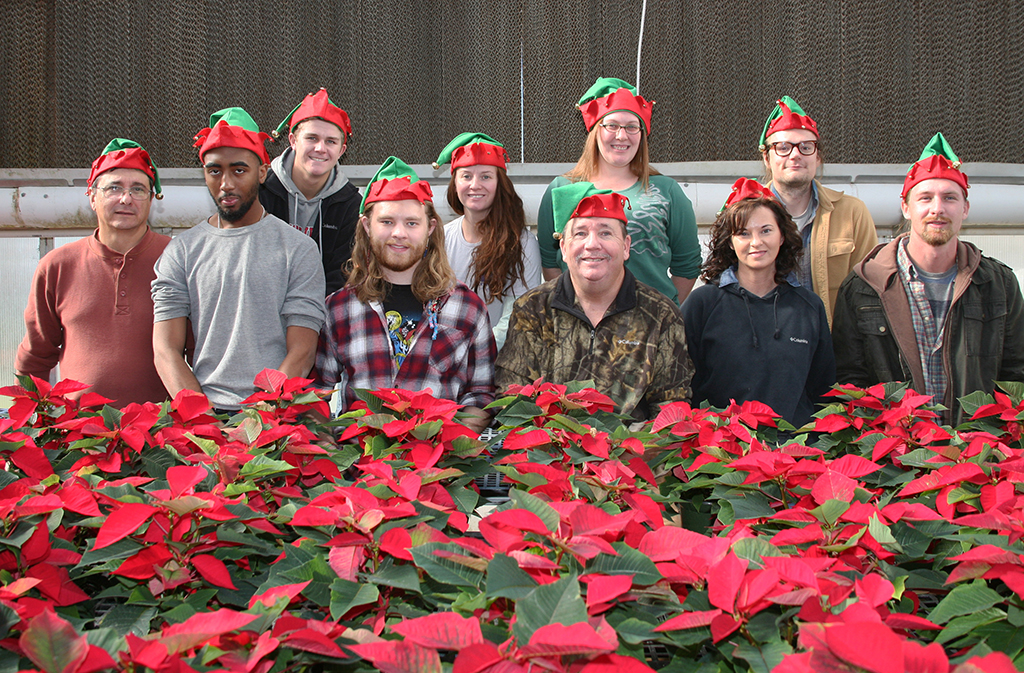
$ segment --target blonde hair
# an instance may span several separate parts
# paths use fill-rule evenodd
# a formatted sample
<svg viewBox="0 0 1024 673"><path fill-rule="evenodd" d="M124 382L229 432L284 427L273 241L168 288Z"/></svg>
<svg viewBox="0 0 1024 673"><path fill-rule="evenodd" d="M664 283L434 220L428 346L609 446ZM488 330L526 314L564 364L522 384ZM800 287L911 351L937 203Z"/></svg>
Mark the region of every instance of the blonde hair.
<svg viewBox="0 0 1024 673"><path fill-rule="evenodd" d="M426 200L423 204L428 223L434 227L428 239L426 250L414 273L411 288L416 299L424 303L448 293L457 281L448 260L445 248L443 227L432 203ZM356 228L351 258L346 265L347 279L346 286L353 289L361 302L384 301L390 290L390 284L384 277L384 272L371 247L369 236L362 218L371 219L375 203L367 204Z"/></svg>
<svg viewBox="0 0 1024 673"><path fill-rule="evenodd" d="M599 121L591 129L588 133L583 151L576 165L569 171L563 175L572 182L591 181L597 170L600 158L597 136L601 130ZM640 128L640 145L637 152L629 166L630 170L641 182L644 192L648 189L650 176L661 174L651 166L649 160L649 151L646 128L641 121Z"/></svg>

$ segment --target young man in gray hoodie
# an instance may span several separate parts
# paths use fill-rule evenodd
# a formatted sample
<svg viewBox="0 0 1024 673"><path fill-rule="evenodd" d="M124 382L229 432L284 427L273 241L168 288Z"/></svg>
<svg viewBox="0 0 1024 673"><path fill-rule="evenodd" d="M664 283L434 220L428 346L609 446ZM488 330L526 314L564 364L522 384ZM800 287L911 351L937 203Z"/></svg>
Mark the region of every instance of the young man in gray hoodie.
<svg viewBox="0 0 1024 673"><path fill-rule="evenodd" d="M338 161L346 150L352 127L348 115L331 101L322 87L317 93L308 95L282 122L273 135L278 136L287 130L290 147L272 162L259 196L260 201L267 211L314 239L321 253L328 295L341 288L345 281L344 266L349 259L361 198L359 192L338 167Z"/></svg>

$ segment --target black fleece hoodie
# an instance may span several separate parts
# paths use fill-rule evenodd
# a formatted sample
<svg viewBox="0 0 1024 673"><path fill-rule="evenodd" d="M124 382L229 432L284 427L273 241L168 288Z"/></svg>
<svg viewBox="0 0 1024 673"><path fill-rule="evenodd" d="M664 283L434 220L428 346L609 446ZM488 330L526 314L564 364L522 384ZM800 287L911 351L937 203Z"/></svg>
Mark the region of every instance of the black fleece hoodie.
<svg viewBox="0 0 1024 673"><path fill-rule="evenodd" d="M714 283L702 286L692 291L682 306L688 349L695 368L692 384L694 406L706 401L718 408L727 407L732 399L738 402L756 400L764 403L798 427L809 420L816 404L836 380L835 362L825 309L819 297L802 287L783 283L761 298L740 287L730 268Z"/></svg>

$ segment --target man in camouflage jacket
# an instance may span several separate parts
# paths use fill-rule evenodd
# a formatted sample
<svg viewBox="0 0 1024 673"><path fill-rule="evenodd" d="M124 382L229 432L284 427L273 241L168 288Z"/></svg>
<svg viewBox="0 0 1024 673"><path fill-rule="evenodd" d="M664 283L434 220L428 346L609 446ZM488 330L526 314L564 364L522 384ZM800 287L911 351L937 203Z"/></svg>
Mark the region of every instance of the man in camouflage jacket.
<svg viewBox="0 0 1024 673"><path fill-rule="evenodd" d="M540 378L560 384L572 380L594 380L597 389L612 398L618 411L644 421L657 413L659 404L690 398L689 382L694 372L687 351L682 317L677 307L660 292L636 280L623 264L629 255L630 238L625 231L624 197L607 191L597 191L591 183L578 182L555 189L552 196L556 230L563 233L560 244L568 272L528 292L515 303L506 341L495 362L495 383L499 391L512 384L526 385Z"/></svg>

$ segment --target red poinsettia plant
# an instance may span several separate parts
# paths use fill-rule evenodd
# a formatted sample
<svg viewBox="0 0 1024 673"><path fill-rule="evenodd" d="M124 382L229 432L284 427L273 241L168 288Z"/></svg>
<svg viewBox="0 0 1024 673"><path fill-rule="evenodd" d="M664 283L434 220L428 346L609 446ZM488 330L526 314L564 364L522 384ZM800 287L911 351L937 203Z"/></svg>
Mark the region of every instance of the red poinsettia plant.
<svg viewBox="0 0 1024 673"><path fill-rule="evenodd" d="M498 432L482 439L462 424L458 405L418 391L361 391L362 402L332 421L324 397L304 381L265 370L256 380L257 392L230 418L214 415L205 396L185 391L169 402L114 408L76 383L25 378L0 392L15 400L0 427L0 660L11 670L81 673L114 670L180 673L217 669L253 673L316 669L438 673L710 671L1009 671L1024 661L1024 515L1021 427L1024 391L1009 383L993 395L975 394L961 401L971 420L956 428L941 425L927 398L898 386L841 387L809 426L794 430L763 404L747 403L716 411L673 402L643 427L630 427L607 397L580 383L515 386L493 405ZM508 494L498 496L478 484L500 480Z"/></svg>

